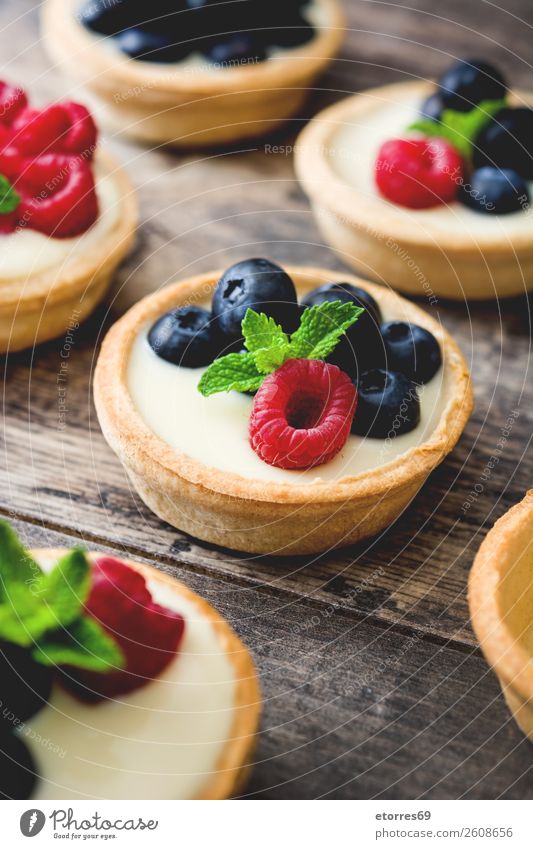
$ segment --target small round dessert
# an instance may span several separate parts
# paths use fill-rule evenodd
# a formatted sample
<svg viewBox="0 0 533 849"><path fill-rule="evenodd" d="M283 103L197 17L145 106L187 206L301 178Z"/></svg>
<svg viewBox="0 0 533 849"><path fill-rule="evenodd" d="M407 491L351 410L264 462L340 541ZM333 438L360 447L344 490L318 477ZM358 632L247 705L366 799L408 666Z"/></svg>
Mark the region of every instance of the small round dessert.
<svg viewBox="0 0 533 849"><path fill-rule="evenodd" d="M176 655L159 676L131 692L94 703L83 701L57 682L53 686L47 705L31 718L31 734L22 735L36 764L38 776L31 799L90 798L119 799L225 799L238 794L250 769L260 712L261 701L257 676L250 654L224 619L205 601L180 582L156 569L120 558L120 562L143 575L154 602L183 616L185 623L184 636ZM45 571L65 553L61 550L42 549L31 552ZM89 559L103 558L101 553L90 553ZM50 740L50 746L43 746L38 740Z"/></svg>
<svg viewBox="0 0 533 849"><path fill-rule="evenodd" d="M415 208L418 201L425 206L424 198L410 198L403 206L380 194L379 185L387 182L397 189L386 161L378 174L375 167L381 147L406 136L408 126L421 117L437 122L440 107L431 83L407 82L371 89L343 100L320 113L300 134L296 148L296 172L309 198L318 223L327 241L345 262L372 279L418 296L476 300L520 295L533 286L533 230L528 197L529 183L518 180L523 192L511 190L518 177L505 181L513 196L491 206L492 215L479 210L481 168L471 182L467 167L464 174L453 163L453 150L439 138L412 140L411 146L422 145L420 164L428 174L427 193L443 200L429 208ZM496 115L494 125L500 132L492 131L486 145L489 164L503 146L507 158L509 142L500 140L504 129ZM508 96L509 106L533 105L533 95L515 91ZM440 174L431 169L428 156L441 162ZM525 147L517 142L522 158L526 157ZM516 163L519 158L513 148L512 158ZM504 109L502 121L507 120L508 109ZM402 155L396 143L395 155ZM510 168L505 157L501 165ZM519 126L529 124L524 117Z"/></svg>
<svg viewBox="0 0 533 849"><path fill-rule="evenodd" d="M117 267L129 250L133 242L137 223L137 206L134 191L126 174L107 153L98 153L94 161L96 191L100 206L99 218L86 232L77 237L57 239L29 229L21 229L9 234L0 234L0 352L17 351L34 346L57 337L86 319L105 295Z"/></svg>
<svg viewBox="0 0 533 849"><path fill-rule="evenodd" d="M475 558L469 578L469 606L472 625L486 659L497 675L506 701L523 733L533 742L533 587L531 577L533 573L533 551L531 545L533 530L533 490L520 502L499 519L484 540Z"/></svg>
<svg viewBox="0 0 533 849"><path fill-rule="evenodd" d="M280 462L265 462L251 446L249 439L250 414L255 401L263 405L267 386L278 399L276 383L292 363L290 382L299 381L303 390L314 375L301 369L310 360L292 359L265 380L255 399L248 393L232 391L204 397L197 388L205 369L175 365L167 355L163 340L147 340L162 315L182 305L208 306L211 292L228 294L228 309L241 309L245 297L249 306L259 298L260 287L254 289L249 269L254 264L269 275L277 269L285 292L287 274L301 300L332 278L329 270L291 266L283 270L264 260L248 260L233 267L242 275L214 272L179 282L143 299L115 324L106 337L96 367L94 389L97 412L104 436L122 461L138 493L151 510L172 525L196 537L229 548L265 554L308 554L343 546L377 533L395 520L460 437L472 409L472 394L467 366L455 342L436 321L392 291L348 275L341 278L344 299L367 306L374 318L379 310L381 320L411 322L430 331L440 346L443 363L424 386L419 387L420 405L404 430L402 394L392 392L400 382L386 372L380 373L381 386L394 400L399 427L390 419L386 440L361 436L354 430L335 446L336 456L319 465L308 460L303 468L282 468ZM320 370L322 379L346 385L347 376L335 365L315 360L313 371ZM293 426L307 427L303 420L315 415L309 408L300 410ZM345 415L353 415L353 399L344 394L340 403ZM360 388L366 392L370 409L372 385ZM337 441L340 432L333 425L332 438ZM319 289L310 299L321 300ZM286 380L282 392L291 391Z"/></svg>
<svg viewBox="0 0 533 849"><path fill-rule="evenodd" d="M17 351L51 339L76 327L87 317L104 295L114 271L132 244L137 222L137 207L134 191L126 174L111 157L99 151L97 128L89 111L83 105L70 101L60 101L38 109L29 107L26 93L19 87L0 80L0 352Z"/></svg>
<svg viewBox="0 0 533 849"><path fill-rule="evenodd" d="M337 0L312 0L298 11L298 19L314 28L313 38L299 45L282 45L265 53L263 46L241 56L242 46L238 38L236 44L216 43L206 52L194 52L172 62L162 61L152 47L153 61L149 61L150 51L141 59L132 57L138 34L131 29L121 39L122 50L113 38L90 31L80 20L81 0L46 0L43 10L43 36L49 54L67 74L79 81L94 97L95 114L111 128L148 143L163 143L185 148L230 144L243 139L256 138L273 131L299 110L315 80L337 54L344 32L344 18ZM199 44L204 33L190 35L181 31L169 41L172 49ZM276 32L277 37L298 31L288 18L289 28ZM223 20L215 25L215 31L227 35L228 26ZM177 15L181 23L191 15L186 6ZM156 23L170 19L154 11ZM233 28L243 37L242 24ZM245 4L232 4L242 10ZM189 7L209 4L191 3ZM226 16L231 3L224 8ZM257 32L268 32L264 27Z"/></svg>

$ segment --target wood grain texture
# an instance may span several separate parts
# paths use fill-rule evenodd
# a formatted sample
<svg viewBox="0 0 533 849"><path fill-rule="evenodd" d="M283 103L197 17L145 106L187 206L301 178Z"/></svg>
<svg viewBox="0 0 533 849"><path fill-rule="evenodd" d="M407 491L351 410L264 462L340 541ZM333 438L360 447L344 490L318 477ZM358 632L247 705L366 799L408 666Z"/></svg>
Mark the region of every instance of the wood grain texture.
<svg viewBox="0 0 533 849"><path fill-rule="evenodd" d="M514 0L501 10L483 1L444 0L436 16L432 0L413 0L408 4L344 0L351 27L340 57L312 93L303 113L273 139L240 149L176 155L160 149L149 151L115 138L104 139L128 170L140 193L142 222L136 247L118 274L112 298L76 334L66 360L62 339L29 353L7 357L4 363L0 511L23 520L22 529L33 544L59 544L65 534L160 564L188 582L225 613L256 655L266 692L264 732L249 792L260 797L450 797L454 796L532 798L531 751L510 720L496 683L475 647L466 605L466 577L476 549L493 522L531 486L532 388L530 362L531 312L528 300L476 305L419 302L456 335L475 377L476 410L461 441L399 521L386 534L355 549L311 559L256 559L203 545L158 521L140 502L99 430L91 400L91 374L101 338L109 324L138 297L182 276L224 266L247 255L266 255L281 262L327 265L341 275L343 267L324 245L291 169L290 147L301 124L326 104L358 89L401 79L426 78L443 70L453 56L481 54L500 64L516 84L533 89L533 75L527 63L533 20L529 0ZM3 58L2 76L27 86L38 103L57 97L77 98L80 92L51 67L39 42L36 10L30 0L0 3L0 41ZM66 363L67 412L62 422L57 383L62 361ZM498 450L498 462L487 474L486 465Z"/></svg>

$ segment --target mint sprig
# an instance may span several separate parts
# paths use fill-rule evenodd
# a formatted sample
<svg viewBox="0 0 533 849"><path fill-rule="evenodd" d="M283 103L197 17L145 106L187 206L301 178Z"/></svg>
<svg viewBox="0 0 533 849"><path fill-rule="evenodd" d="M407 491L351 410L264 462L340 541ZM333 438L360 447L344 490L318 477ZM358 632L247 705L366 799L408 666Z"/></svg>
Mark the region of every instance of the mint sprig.
<svg viewBox="0 0 533 849"><path fill-rule="evenodd" d="M20 202L20 197L13 187L9 180L5 176L0 174L0 214L8 214L16 210Z"/></svg>
<svg viewBox="0 0 533 849"><path fill-rule="evenodd" d="M297 330L289 337L272 317L248 309L241 324L246 352L229 354L214 361L203 374L198 385L199 391L205 396L233 390L244 391L255 391L260 387L265 377L277 369L289 359L299 358L312 359L324 359L332 352L348 328L357 320L364 309L353 304L339 301L330 301L304 310Z"/></svg>
<svg viewBox="0 0 533 849"><path fill-rule="evenodd" d="M0 639L28 648L36 660L47 665L66 663L86 669L100 671L124 666L124 658L118 645L83 609L90 590L90 565L85 552L80 549L74 549L63 556L49 573L45 573L34 559L27 553L15 532L7 522L0 520Z"/></svg>
<svg viewBox="0 0 533 849"><path fill-rule="evenodd" d="M433 120L421 118L409 125L408 130L419 131L428 136L445 138L466 160L471 158L476 139L481 131L490 121L505 105L505 99L483 101L467 112L462 112L448 109L444 110L439 120Z"/></svg>

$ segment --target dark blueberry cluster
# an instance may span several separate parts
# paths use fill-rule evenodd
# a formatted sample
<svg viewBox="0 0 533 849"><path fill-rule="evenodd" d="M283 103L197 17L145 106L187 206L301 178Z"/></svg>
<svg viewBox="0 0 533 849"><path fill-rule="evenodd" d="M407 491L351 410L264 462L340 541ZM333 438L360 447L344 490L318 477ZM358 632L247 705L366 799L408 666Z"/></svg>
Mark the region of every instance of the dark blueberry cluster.
<svg viewBox="0 0 533 849"><path fill-rule="evenodd" d="M527 181L533 180L533 109L504 106L493 117L474 140L471 173L460 191L459 200L476 211L488 214L507 214L528 208L530 198L530 191ZM490 64L480 60L471 59L458 61L448 69L439 80L437 90L424 101L421 108L422 117L439 122L444 109L467 113L482 102L506 99L507 83L499 70Z"/></svg>
<svg viewBox="0 0 533 849"><path fill-rule="evenodd" d="M366 310L348 330L327 361L339 367L351 377L358 389L358 402L352 426L353 434L375 438L386 438L392 433L399 435L413 430L420 422L420 404L417 386L429 382L440 368L442 363L440 346L432 334L420 326L400 321L384 322L378 303L365 289L343 282L326 284L310 292L301 302L307 306L317 305L326 300L350 300Z"/></svg>
<svg viewBox="0 0 533 849"><path fill-rule="evenodd" d="M384 321L378 303L367 290L346 282L327 283L307 293L299 304L292 278L279 266L269 260L255 258L241 261L227 269L218 281L213 296L211 312L197 306L186 306L173 309L157 319L148 334L149 343L157 355L173 364L191 368L207 365L217 356L244 349L241 324L248 308L270 315L289 334L297 328L303 311L326 301L351 302L365 310L347 331L327 361L341 368L358 387L359 401L352 429L354 433L384 439L393 428L396 433L404 433L416 427L420 418L420 407L417 386L429 382L440 368L442 363L440 346L432 334L422 327L402 321Z"/></svg>
<svg viewBox="0 0 533 849"><path fill-rule="evenodd" d="M24 741L24 726L49 700L53 678L53 669L37 663L32 659L28 650L10 643L0 642L0 799L26 799L30 797L37 779L37 767Z"/></svg>
<svg viewBox="0 0 533 849"><path fill-rule="evenodd" d="M296 47L309 41L314 36L314 31L305 14L305 7L310 0L206 0L153 0L149 4L137 0L88 0L81 12L81 21L89 29L96 33L113 38L121 50L130 58L161 63L179 62L194 52L203 54L209 62L224 65L239 62L265 60L269 48L285 48Z"/></svg>

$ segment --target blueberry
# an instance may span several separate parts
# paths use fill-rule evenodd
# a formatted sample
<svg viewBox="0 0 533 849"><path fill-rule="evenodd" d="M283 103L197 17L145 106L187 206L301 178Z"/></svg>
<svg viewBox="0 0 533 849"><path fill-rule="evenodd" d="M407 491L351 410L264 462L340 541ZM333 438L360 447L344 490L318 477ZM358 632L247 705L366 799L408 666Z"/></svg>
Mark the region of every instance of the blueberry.
<svg viewBox="0 0 533 849"><path fill-rule="evenodd" d="M126 26L130 25L130 13L125 2L118 2L114 4L109 4L108 0L88 0L82 8L80 14L80 20L83 25L94 32L103 35L114 35Z"/></svg>
<svg viewBox="0 0 533 849"><path fill-rule="evenodd" d="M334 282L327 283L311 291L302 298L302 304L306 306L315 306L327 301L339 300L345 303L352 301L358 306L362 307L371 312L377 323L381 323L381 313L377 302L373 296L364 289L345 282Z"/></svg>
<svg viewBox="0 0 533 849"><path fill-rule="evenodd" d="M452 65L439 80L440 94L445 109L467 112L482 101L491 100L497 100L505 97L507 89L505 80L501 73L493 66L481 60L473 59L465 59Z"/></svg>
<svg viewBox="0 0 533 849"><path fill-rule="evenodd" d="M403 374L383 369L373 369L363 374L357 384L358 396L356 410L352 426L352 432L358 435L384 439L412 431L420 422L420 404L416 384Z"/></svg>
<svg viewBox="0 0 533 849"><path fill-rule="evenodd" d="M36 782L36 765L27 747L18 735L10 732L5 734L0 727L0 799L7 799L26 800L30 798Z"/></svg>
<svg viewBox="0 0 533 849"><path fill-rule="evenodd" d="M34 661L27 649L10 643L0 642L0 727L7 725L11 729L30 718L47 704L51 691L53 679L53 669Z"/></svg>
<svg viewBox="0 0 533 849"><path fill-rule="evenodd" d="M396 372L400 372L418 384L423 384L429 382L440 368L442 363L442 357L440 347L434 336L424 328L417 325L402 321L389 321L381 325L381 331L385 346L387 368Z"/></svg>
<svg viewBox="0 0 533 849"><path fill-rule="evenodd" d="M499 111L478 136L475 142L473 157L474 168L490 165L500 168L512 169L528 180L533 180L533 109L522 108L505 108Z"/></svg>
<svg viewBox="0 0 533 849"><path fill-rule="evenodd" d="M266 57L265 49L253 35L249 33L235 33L222 40L215 42L204 51L207 57L213 64L227 65L240 62L244 63L248 61L263 61Z"/></svg>
<svg viewBox="0 0 533 849"><path fill-rule="evenodd" d="M294 327L297 302L295 287L289 275L279 266L265 259L254 258L239 262L226 270L218 282L213 297L212 308L215 321L220 331L229 342L242 340L241 323L248 308L269 315L288 332Z"/></svg>
<svg viewBox="0 0 533 849"><path fill-rule="evenodd" d="M166 33L151 32L139 27L131 27L119 33L115 38L117 44L121 51L133 59L154 62L177 62L190 52L190 47L186 43L178 42L174 43Z"/></svg>
<svg viewBox="0 0 533 849"><path fill-rule="evenodd" d="M149 343L154 352L161 358L173 364L191 368L201 367L210 364L220 352L221 343L217 329L210 313L199 306L189 305L173 309L161 316L150 329L148 336Z"/></svg>
<svg viewBox="0 0 533 849"><path fill-rule="evenodd" d="M420 117L433 121L440 121L443 109L443 103L439 92L435 92L424 100L420 108Z"/></svg>
<svg viewBox="0 0 533 849"><path fill-rule="evenodd" d="M464 204L475 211L490 214L506 214L525 209L529 204L529 193L527 185L523 178L513 170L485 166L476 170L471 174L470 181L462 186L459 195L459 200Z"/></svg>
<svg viewBox="0 0 533 849"><path fill-rule="evenodd" d="M348 283L328 283L308 293L301 302L307 306L313 306L328 301L339 300L343 302L351 302L366 309L340 340L333 352L327 358L327 362L337 365L353 379L357 379L358 375L372 367L378 367L384 363L384 349L379 326L381 319L381 312L375 299L366 290Z"/></svg>
<svg viewBox="0 0 533 849"><path fill-rule="evenodd" d="M308 42L313 38L315 33L313 27L299 12L289 13L285 11L278 20L270 21L270 26L266 29L264 37L266 42L270 45L287 49L300 46Z"/></svg>

